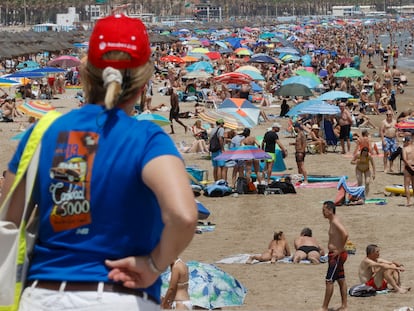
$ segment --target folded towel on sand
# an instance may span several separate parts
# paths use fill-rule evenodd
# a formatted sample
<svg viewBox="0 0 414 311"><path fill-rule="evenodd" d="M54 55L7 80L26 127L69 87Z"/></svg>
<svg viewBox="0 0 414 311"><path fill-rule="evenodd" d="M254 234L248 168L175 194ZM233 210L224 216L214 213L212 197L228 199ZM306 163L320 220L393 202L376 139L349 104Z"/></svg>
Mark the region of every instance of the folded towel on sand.
<svg viewBox="0 0 414 311"><path fill-rule="evenodd" d="M256 255L258 254L238 254L236 255L230 256L220 260L215 263L228 264L245 264L249 258L251 256ZM277 261L277 263L293 263L292 258L293 257L288 256L284 258ZM328 257L326 256L321 256L320 261L322 263L324 263L328 261ZM255 259L252 263L252 264L263 263L270 263L270 261L264 262L260 262L256 260ZM303 260L299 263L309 264L312 263L308 260Z"/></svg>

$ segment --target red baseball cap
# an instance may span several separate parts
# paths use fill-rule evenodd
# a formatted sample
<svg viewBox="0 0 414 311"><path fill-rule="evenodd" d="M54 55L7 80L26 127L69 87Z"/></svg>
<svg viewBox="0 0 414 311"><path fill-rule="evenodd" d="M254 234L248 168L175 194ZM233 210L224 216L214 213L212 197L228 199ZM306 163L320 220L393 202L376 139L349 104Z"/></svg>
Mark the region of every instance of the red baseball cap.
<svg viewBox="0 0 414 311"><path fill-rule="evenodd" d="M131 18L122 14L115 14L98 20L93 30L89 41L88 60L94 67L101 68L112 67L117 69L134 68L144 64L150 59L151 51L147 31L145 26L138 18ZM132 59L126 60L109 60L103 59L103 55L111 51L122 51L128 53Z"/></svg>

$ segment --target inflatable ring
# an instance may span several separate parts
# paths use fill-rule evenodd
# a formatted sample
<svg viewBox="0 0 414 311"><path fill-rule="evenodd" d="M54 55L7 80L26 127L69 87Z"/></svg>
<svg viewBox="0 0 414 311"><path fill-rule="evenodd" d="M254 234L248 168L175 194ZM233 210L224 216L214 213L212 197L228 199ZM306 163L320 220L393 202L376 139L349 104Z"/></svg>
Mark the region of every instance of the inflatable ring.
<svg viewBox="0 0 414 311"><path fill-rule="evenodd" d="M385 187L385 191L393 194L404 195L405 195L405 192L404 185L398 184L393 184L395 185L390 185ZM413 195L413 190L410 185L410 195Z"/></svg>

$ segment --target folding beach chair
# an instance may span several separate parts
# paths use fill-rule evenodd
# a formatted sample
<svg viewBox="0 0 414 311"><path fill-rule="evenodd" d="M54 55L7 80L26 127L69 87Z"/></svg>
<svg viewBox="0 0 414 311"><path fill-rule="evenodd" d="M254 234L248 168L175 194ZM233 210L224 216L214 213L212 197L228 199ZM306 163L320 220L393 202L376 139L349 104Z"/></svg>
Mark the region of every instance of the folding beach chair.
<svg viewBox="0 0 414 311"><path fill-rule="evenodd" d="M334 132L332 124L329 120L324 120L324 134L326 142L327 149L332 148L332 152L336 152L337 145L338 147L339 145L339 141Z"/></svg>

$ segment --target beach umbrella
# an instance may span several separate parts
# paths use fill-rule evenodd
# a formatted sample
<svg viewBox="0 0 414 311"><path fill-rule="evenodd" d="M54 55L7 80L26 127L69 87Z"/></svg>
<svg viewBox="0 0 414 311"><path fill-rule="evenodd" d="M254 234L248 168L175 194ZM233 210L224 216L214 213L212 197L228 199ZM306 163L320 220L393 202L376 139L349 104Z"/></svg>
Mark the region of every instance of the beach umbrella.
<svg viewBox="0 0 414 311"><path fill-rule="evenodd" d="M354 78L363 77L365 74L360 71L356 69L351 67L348 67L341 70L334 74L334 77L339 78Z"/></svg>
<svg viewBox="0 0 414 311"><path fill-rule="evenodd" d="M63 55L50 60L47 64L48 66L57 67L67 68L79 66L81 64L81 60L78 58L74 56L68 55Z"/></svg>
<svg viewBox="0 0 414 311"><path fill-rule="evenodd" d="M247 293L247 289L239 281L229 274L214 265L203 263L196 261L188 261L187 264L189 272L189 293L190 299L193 305L210 310L218 308L237 306L241 306L244 302L245 297ZM161 295L165 296L169 283L171 272L168 268L161 276L162 284Z"/></svg>
<svg viewBox="0 0 414 311"><path fill-rule="evenodd" d="M292 47L279 47L274 50L274 51L278 53L282 53L289 54L299 55L301 53L298 50Z"/></svg>
<svg viewBox="0 0 414 311"><path fill-rule="evenodd" d="M187 72L196 71L204 71L209 73L213 73L214 71L214 69L211 63L207 61L200 61L190 65L185 68Z"/></svg>
<svg viewBox="0 0 414 311"><path fill-rule="evenodd" d="M302 84L306 86L311 89L316 87L320 84L316 82L316 81L309 77L301 76L293 76L283 80L282 85L286 85L294 83Z"/></svg>
<svg viewBox="0 0 414 311"><path fill-rule="evenodd" d="M295 70L295 74L299 76L306 77L310 78L314 80L319 84L321 84L321 80L320 79L316 74L305 69Z"/></svg>
<svg viewBox="0 0 414 311"><path fill-rule="evenodd" d="M183 78L190 79L205 79L203 80L210 78L212 75L209 73L205 71L201 70L196 70L198 71L193 71L189 72L183 76Z"/></svg>
<svg viewBox="0 0 414 311"><path fill-rule="evenodd" d="M407 119L399 122L395 125L396 128L404 130L405 129L414 129L414 119L410 118Z"/></svg>
<svg viewBox="0 0 414 311"><path fill-rule="evenodd" d="M25 78L32 79L41 78L45 76L45 74L40 72L24 71L18 71L11 74L5 76L3 77L8 79L15 78Z"/></svg>
<svg viewBox="0 0 414 311"><path fill-rule="evenodd" d="M22 104L18 106L17 107L18 110L28 115L36 118L39 119L48 112L55 109L55 107L48 103L38 100L29 100L31 101L26 101Z"/></svg>
<svg viewBox="0 0 414 311"><path fill-rule="evenodd" d="M354 97L350 94L346 92L342 91L338 91L332 90L334 91L329 91L321 95L316 99L325 100L330 100L343 99L352 98Z"/></svg>
<svg viewBox="0 0 414 311"><path fill-rule="evenodd" d="M200 59L198 58L193 56L187 55L183 57L182 56L182 60L186 62L196 62Z"/></svg>
<svg viewBox="0 0 414 311"><path fill-rule="evenodd" d="M248 75L249 76L254 80L258 80L263 81L265 80L264 76L260 73L259 73L256 71L246 70L242 70L244 71L238 71Z"/></svg>
<svg viewBox="0 0 414 311"><path fill-rule="evenodd" d="M212 51L207 53L204 55L208 56L208 58L212 60L216 60L221 59L221 54L217 51Z"/></svg>
<svg viewBox="0 0 414 311"><path fill-rule="evenodd" d="M218 112L225 112L231 114L240 120L244 124L249 127L257 126L260 113L260 109L254 105L249 101L243 98L226 98L219 106Z"/></svg>
<svg viewBox="0 0 414 311"><path fill-rule="evenodd" d="M339 114L340 110L338 106L329 104L323 101L320 101L307 106L301 109L300 112L302 114L310 114L314 115L317 114L328 115L332 115Z"/></svg>
<svg viewBox="0 0 414 311"><path fill-rule="evenodd" d="M207 48L203 48L199 47L201 48L195 48L191 50L191 53L194 53L205 54L209 52L210 52Z"/></svg>
<svg viewBox="0 0 414 311"><path fill-rule="evenodd" d="M238 118L231 114L222 111L206 110L198 114L199 118L211 124L215 124L216 120L221 119L223 119L225 123L224 122L224 127L227 128L236 130L245 128L245 126Z"/></svg>
<svg viewBox="0 0 414 311"><path fill-rule="evenodd" d="M20 83L13 80L4 78L0 78L0 87L9 87L19 85Z"/></svg>
<svg viewBox="0 0 414 311"><path fill-rule="evenodd" d="M257 73L261 74L261 70L256 67L249 65L244 65L246 66L242 66L236 69L235 72L253 71L257 72Z"/></svg>
<svg viewBox="0 0 414 311"><path fill-rule="evenodd" d="M255 54L254 56L253 54L248 62L249 63L267 63L276 64L276 61L271 56L264 54L258 55L260 54Z"/></svg>
<svg viewBox="0 0 414 311"><path fill-rule="evenodd" d="M225 73L215 77L215 80L222 83L227 83L239 84L250 83L253 79L248 75L243 73L237 72L228 72L230 73Z"/></svg>
<svg viewBox="0 0 414 311"><path fill-rule="evenodd" d="M297 83L293 83L291 84L283 85L278 89L276 91L276 95L279 96L312 96L313 94L310 88L309 88L302 84Z"/></svg>
<svg viewBox="0 0 414 311"><path fill-rule="evenodd" d="M150 121L160 126L164 126L169 125L172 123L167 118L163 116L158 114L148 113L142 113L133 117L139 121L145 120Z"/></svg>
<svg viewBox="0 0 414 311"><path fill-rule="evenodd" d="M168 55L163 57L162 58L161 56L160 61L164 62L179 63L184 63L185 61L180 57L173 55Z"/></svg>
<svg viewBox="0 0 414 311"><path fill-rule="evenodd" d="M38 68L40 67L39 63L38 63L34 61L29 60L18 64L16 67L18 69L28 68L35 69L33 68Z"/></svg>
<svg viewBox="0 0 414 311"><path fill-rule="evenodd" d="M54 67L42 67L40 68L34 69L29 72L34 73L55 73L66 72L66 70L62 68Z"/></svg>
<svg viewBox="0 0 414 311"><path fill-rule="evenodd" d="M239 48L238 48L235 50L234 51L235 54L240 55L249 56L253 54L254 53L250 50L246 48L241 48L243 47Z"/></svg>
<svg viewBox="0 0 414 311"><path fill-rule="evenodd" d="M247 160L258 159L256 160L270 159L271 157L268 153L261 149L255 146L248 146L244 145L244 146L237 147L230 150L224 152L218 156L213 159L219 161L238 160Z"/></svg>
<svg viewBox="0 0 414 311"><path fill-rule="evenodd" d="M321 102L321 100L310 99L312 100L307 100L300 103L294 106L290 109L286 115L290 117L296 116L300 114L301 114L301 110L310 105Z"/></svg>
<svg viewBox="0 0 414 311"><path fill-rule="evenodd" d="M262 92L263 90L263 88L259 85L253 81L251 83L250 81L251 90L254 92ZM241 86L236 84L228 84L227 87L228 89L235 90L240 90Z"/></svg>

